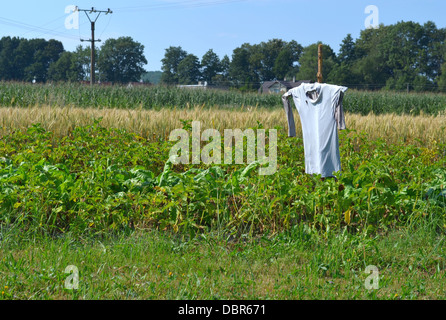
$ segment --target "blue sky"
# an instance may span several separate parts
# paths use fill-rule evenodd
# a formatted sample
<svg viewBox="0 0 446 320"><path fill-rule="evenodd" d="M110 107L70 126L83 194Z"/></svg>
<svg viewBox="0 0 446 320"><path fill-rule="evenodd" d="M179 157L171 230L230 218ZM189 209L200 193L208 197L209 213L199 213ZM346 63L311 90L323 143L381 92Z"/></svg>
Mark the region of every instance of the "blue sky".
<svg viewBox="0 0 446 320"><path fill-rule="evenodd" d="M110 8L114 13L106 15L100 14L96 24L96 38L104 41L109 38L117 38L121 36L130 36L145 46L145 55L148 61L145 69L149 71L160 70L165 51L169 46L178 46L200 58L211 48L221 58L225 55L231 56L234 49L245 43L255 44L275 38L287 41L294 40L304 46L320 41L331 46L334 51L338 52L340 43L349 32L355 40L365 27L364 23L371 13L365 13L365 8L373 4L378 10L379 23L387 25L402 21L414 21L422 24L430 20L440 28L446 28L446 0L336 0L159 0L107 0L72 0L4 1L0 5L0 36L15 36L27 38L59 39L64 45L65 50L72 51L81 43L79 39L90 39L90 24L84 12L79 13L79 29L67 29L65 23L69 15L65 10L68 5L76 5L82 9L94 8L104 10Z"/></svg>

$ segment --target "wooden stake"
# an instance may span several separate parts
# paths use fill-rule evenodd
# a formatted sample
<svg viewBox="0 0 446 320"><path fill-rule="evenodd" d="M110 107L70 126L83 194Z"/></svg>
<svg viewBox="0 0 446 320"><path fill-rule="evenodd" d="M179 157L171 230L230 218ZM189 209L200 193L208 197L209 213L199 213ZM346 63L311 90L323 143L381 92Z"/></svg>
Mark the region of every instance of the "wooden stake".
<svg viewBox="0 0 446 320"><path fill-rule="evenodd" d="M323 82L322 69L322 44L319 44L318 47L318 68L317 79L319 83L321 83Z"/></svg>

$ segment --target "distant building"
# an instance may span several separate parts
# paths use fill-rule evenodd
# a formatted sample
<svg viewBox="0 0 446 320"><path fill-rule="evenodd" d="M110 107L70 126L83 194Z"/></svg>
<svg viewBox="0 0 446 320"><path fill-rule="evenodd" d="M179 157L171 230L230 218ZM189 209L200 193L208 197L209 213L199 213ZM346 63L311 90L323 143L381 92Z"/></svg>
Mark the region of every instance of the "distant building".
<svg viewBox="0 0 446 320"><path fill-rule="evenodd" d="M270 81L265 81L259 89L258 92L261 93L284 93L291 89L299 86L300 84L304 83L308 83L311 81L307 80L303 80L295 81L295 79L292 80L294 81L285 81L287 80L282 81L278 80Z"/></svg>
<svg viewBox="0 0 446 320"><path fill-rule="evenodd" d="M209 86L208 85L206 81L203 82L199 81L197 85L177 85L177 87L182 88L201 89L205 89Z"/></svg>

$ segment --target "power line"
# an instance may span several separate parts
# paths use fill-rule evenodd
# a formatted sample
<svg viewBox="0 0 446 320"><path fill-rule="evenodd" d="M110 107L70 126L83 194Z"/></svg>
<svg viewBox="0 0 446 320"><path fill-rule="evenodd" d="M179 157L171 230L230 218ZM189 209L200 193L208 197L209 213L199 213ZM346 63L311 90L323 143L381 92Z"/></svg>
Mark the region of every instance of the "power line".
<svg viewBox="0 0 446 320"><path fill-rule="evenodd" d="M99 38L102 37L103 33L105 32L109 25L110 24L112 15L110 15L107 23L103 29L100 35L99 34Z"/></svg>
<svg viewBox="0 0 446 320"><path fill-rule="evenodd" d="M0 17L0 24L11 26L23 29L28 30L32 32L38 31L44 34L50 34L54 36L57 36L73 40L77 40L79 39L75 36L70 35L63 32L60 32L36 26L25 23L11 19L2 17Z"/></svg>
<svg viewBox="0 0 446 320"><path fill-rule="evenodd" d="M43 34L47 34L50 32L36 32L37 37L38 36ZM83 22L83 23L79 25L79 30L80 28L80 27L84 25L87 22ZM71 39L78 40L77 36L72 36L73 38ZM57 27L59 28L52 29L51 32L53 32L61 27ZM79 38L81 38L80 36L79 34ZM27 31L30 32L32 31Z"/></svg>
<svg viewBox="0 0 446 320"><path fill-rule="evenodd" d="M182 1L169 3L159 4L155 4L139 6L124 7L114 8L115 11L123 12L138 11L151 10L149 11L164 9L187 8L210 6L235 3L242 2L250 1L248 0L224 0L204 1L191 0L187 1Z"/></svg>
<svg viewBox="0 0 446 320"><path fill-rule="evenodd" d="M65 13L64 15L61 16L42 25L36 28L42 28L53 23L54 22L66 17ZM24 32L21 36L21 37L28 33L33 32L33 30L31 30ZM53 31L57 29L55 28L56 29L51 29L51 31Z"/></svg>

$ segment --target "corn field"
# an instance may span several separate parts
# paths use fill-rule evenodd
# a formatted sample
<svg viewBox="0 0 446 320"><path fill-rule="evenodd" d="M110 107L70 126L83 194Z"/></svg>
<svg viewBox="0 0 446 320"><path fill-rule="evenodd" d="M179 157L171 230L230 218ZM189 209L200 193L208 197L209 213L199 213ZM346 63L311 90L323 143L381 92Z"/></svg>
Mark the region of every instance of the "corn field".
<svg viewBox="0 0 446 320"><path fill-rule="evenodd" d="M107 108L132 109L189 108L199 106L238 109L252 107L272 109L282 107L281 96L277 94L242 93L237 91L211 90L194 90L182 88L158 86L143 87L109 86L97 86L93 87L77 84L37 84L0 82L0 106L7 107L52 106L62 107L67 106L73 106L81 108ZM387 113L417 115L422 114L433 115L444 114L446 107L446 95L434 93L418 93L372 92L349 90L344 99L344 111L364 115L371 113L376 114L389 114Z"/></svg>

